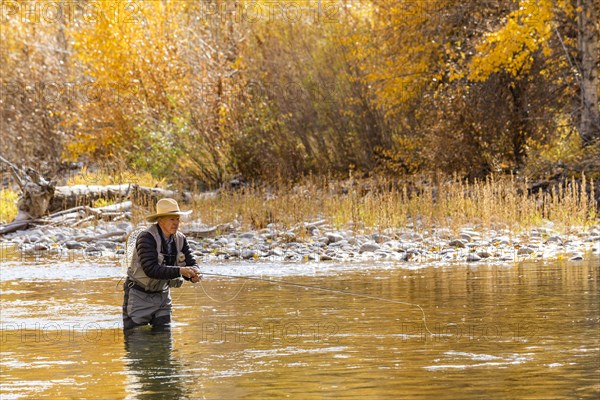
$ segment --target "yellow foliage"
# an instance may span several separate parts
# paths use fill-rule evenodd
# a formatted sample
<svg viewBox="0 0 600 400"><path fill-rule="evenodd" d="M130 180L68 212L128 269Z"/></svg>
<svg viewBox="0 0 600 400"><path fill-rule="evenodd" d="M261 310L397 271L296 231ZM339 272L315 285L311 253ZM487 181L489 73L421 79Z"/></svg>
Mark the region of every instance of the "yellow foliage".
<svg viewBox="0 0 600 400"><path fill-rule="evenodd" d="M82 24L69 26L69 32L73 38L77 59L86 67L86 73L92 80L89 98L80 103L74 118L84 120L93 125L87 126L77 123L76 140L66 147L71 158L89 154L109 158L125 155L132 150L132 145L139 142L140 135L139 126L149 108L155 113L159 110L176 106L181 100L189 77L188 68L178 56L174 42L183 28L179 18L189 4L183 1L167 2L160 1L134 2L121 0L113 2L95 2L97 17L93 24ZM127 17L113 18L115 10L122 10Z"/></svg>
<svg viewBox="0 0 600 400"><path fill-rule="evenodd" d="M18 211L17 208L18 193L15 192L9 189L2 189L0 192L0 223L7 223L13 220L17 214Z"/></svg>
<svg viewBox="0 0 600 400"><path fill-rule="evenodd" d="M533 53L539 50L549 53L548 41L553 31L553 5L551 0L519 0L517 9L508 15L504 24L498 30L488 33L482 42L476 47L477 53L470 63L470 68L469 78L474 81L482 81L488 78L493 73L504 71L516 77L525 73L531 68L533 61Z"/></svg>
<svg viewBox="0 0 600 400"><path fill-rule="evenodd" d="M113 200L109 200L102 198L98 199L93 202L93 207L98 208L104 207L115 203L115 201Z"/></svg>
<svg viewBox="0 0 600 400"><path fill-rule="evenodd" d="M377 97L376 102L387 110L388 115L398 112L402 107L420 94L424 88L428 86L436 76L434 65L439 59L439 43L428 37L427 26L434 23L430 19L436 14L431 10L439 10L446 1L434 0L426 2L407 2L403 0L396 1L373 1L375 6L372 14L373 30L368 30L360 40L367 46L356 52L357 59L365 66L365 81L374 87ZM382 33L375 36L373 31Z"/></svg>

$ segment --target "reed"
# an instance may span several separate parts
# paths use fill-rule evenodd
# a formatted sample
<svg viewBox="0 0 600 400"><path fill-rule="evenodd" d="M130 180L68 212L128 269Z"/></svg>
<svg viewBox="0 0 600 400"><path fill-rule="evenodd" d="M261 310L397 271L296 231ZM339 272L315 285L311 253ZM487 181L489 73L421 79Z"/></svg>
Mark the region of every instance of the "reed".
<svg viewBox="0 0 600 400"><path fill-rule="evenodd" d="M209 225L227 224L236 221L243 230L254 230L274 226L281 230L293 229L299 235L307 235L306 230L300 229L305 223L323 220L334 229L349 229L358 234L381 232L390 229L411 227L416 231L423 232L436 228L456 232L465 227L481 229L505 230L510 233L517 234L535 227L551 224L556 231L569 232L598 223L598 210L594 201L596 189L593 180L588 181L584 174L580 180L572 179L554 187L548 192L528 192L529 183L511 176L493 177L467 182L456 177L433 176L401 182L387 178L335 180L324 177L308 177L296 185L281 179L268 185L253 185L237 190L221 190L217 196L193 196L194 217ZM16 214L17 193L5 188L0 193L0 222L9 222ZM152 198L137 198L133 200L132 220L134 224L142 221L147 213L154 209ZM112 181L105 175L83 177L81 182L116 183L114 175ZM80 182L73 179L72 184Z"/></svg>
<svg viewBox="0 0 600 400"><path fill-rule="evenodd" d="M214 198L199 198L194 203L195 216L199 216L204 223L214 225L236 221L245 229L262 229L273 223L281 229L295 229L307 222L324 220L336 229L350 229L358 233L374 233L390 228L403 228L409 226L422 231L437 228L449 229L455 232L465 227L500 230L518 233L550 222L554 229L564 232L598 223L593 182L571 180L556 187L548 193L541 192L528 193L528 181L520 181L512 177L490 177L484 180L466 182L456 178L436 177L400 183L384 178L365 181L351 179L341 182L311 178L296 186L281 182L265 186L254 186L235 191L223 191Z"/></svg>

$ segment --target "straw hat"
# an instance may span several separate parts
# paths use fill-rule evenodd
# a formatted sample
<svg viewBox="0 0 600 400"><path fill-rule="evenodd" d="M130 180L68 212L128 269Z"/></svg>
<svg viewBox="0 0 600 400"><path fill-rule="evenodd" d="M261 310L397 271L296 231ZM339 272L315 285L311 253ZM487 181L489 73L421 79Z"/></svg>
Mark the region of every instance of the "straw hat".
<svg viewBox="0 0 600 400"><path fill-rule="evenodd" d="M147 222L155 222L159 218L164 216L181 215L188 215L192 210L181 211L179 207L177 202L173 199L169 198L165 198L158 201L156 205L156 213L146 217Z"/></svg>

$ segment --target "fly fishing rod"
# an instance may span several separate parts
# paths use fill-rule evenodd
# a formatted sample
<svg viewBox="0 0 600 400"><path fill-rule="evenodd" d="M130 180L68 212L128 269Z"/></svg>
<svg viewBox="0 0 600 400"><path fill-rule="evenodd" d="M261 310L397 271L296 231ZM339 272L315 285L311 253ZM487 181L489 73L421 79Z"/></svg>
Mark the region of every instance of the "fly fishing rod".
<svg viewBox="0 0 600 400"><path fill-rule="evenodd" d="M297 287L305 289L309 289L332 293L341 294L381 301L404 305L418 308L422 315L422 321L427 332L432 335L434 334L429 329L426 322L426 316L424 310L419 304L401 301L393 299L361 293L323 287L314 285L297 283L288 281L266 278L250 276L231 275L205 272L201 272L201 275L230 278L270 283L285 286Z"/></svg>

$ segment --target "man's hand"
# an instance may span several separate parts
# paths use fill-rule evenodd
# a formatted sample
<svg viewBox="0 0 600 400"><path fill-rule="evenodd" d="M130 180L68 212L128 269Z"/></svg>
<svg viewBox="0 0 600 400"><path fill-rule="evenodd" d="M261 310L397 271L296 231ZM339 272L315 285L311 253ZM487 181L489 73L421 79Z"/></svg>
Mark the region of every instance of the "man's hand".
<svg viewBox="0 0 600 400"><path fill-rule="evenodd" d="M196 283L200 281L201 277L200 270L196 268L192 267L180 267L180 272L183 277L190 278L191 282Z"/></svg>

